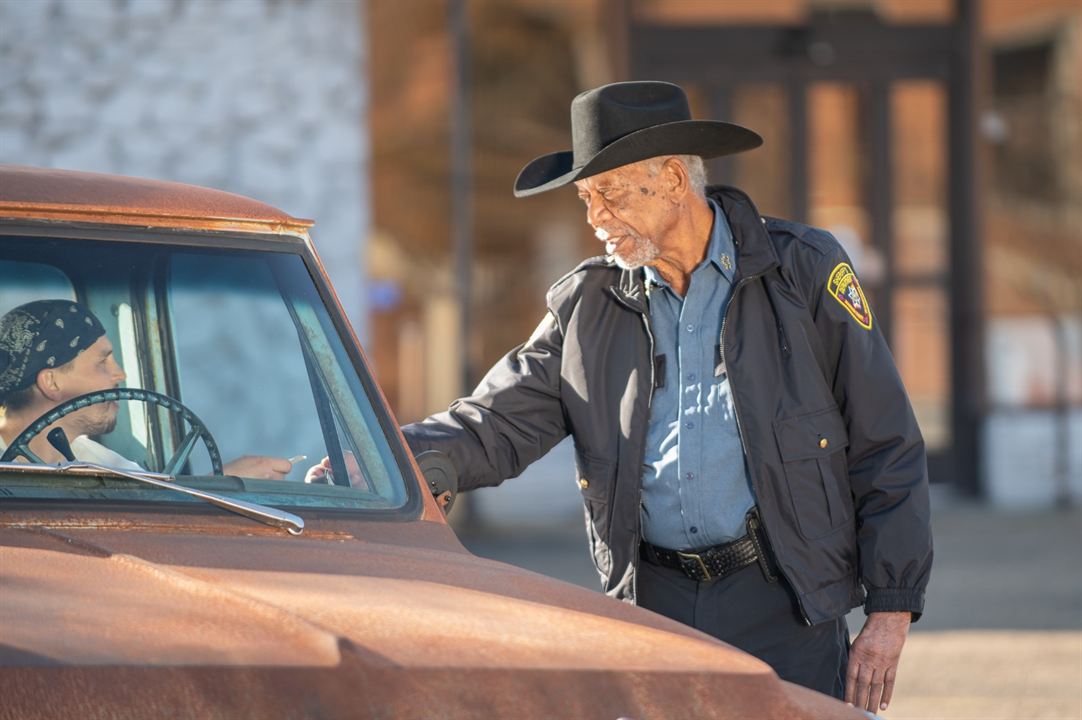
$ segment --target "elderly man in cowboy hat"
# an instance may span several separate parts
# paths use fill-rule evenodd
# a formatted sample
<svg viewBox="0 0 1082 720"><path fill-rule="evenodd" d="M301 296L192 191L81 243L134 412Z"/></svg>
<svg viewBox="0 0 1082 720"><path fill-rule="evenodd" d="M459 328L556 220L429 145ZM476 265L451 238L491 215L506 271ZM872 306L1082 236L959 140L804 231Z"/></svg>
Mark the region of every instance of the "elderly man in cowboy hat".
<svg viewBox="0 0 1082 720"><path fill-rule="evenodd" d="M573 436L591 551L606 592L698 628L766 660L782 678L837 696L872 711L887 708L908 626L921 615L932 557L925 449L902 383L850 261L833 237L819 229L760 215L751 200L736 188L705 185L702 159L744 151L762 144L758 134L729 123L692 119L684 91L668 82L629 82L609 85L580 94L571 104L573 150L539 157L522 169L514 188L520 198L573 183L606 255L585 261L549 289L546 315L529 339L494 366L470 397L403 431L413 450L443 450L458 469L462 489L494 485L517 475L569 433ZM843 616L861 603L868 618L851 647Z"/></svg>

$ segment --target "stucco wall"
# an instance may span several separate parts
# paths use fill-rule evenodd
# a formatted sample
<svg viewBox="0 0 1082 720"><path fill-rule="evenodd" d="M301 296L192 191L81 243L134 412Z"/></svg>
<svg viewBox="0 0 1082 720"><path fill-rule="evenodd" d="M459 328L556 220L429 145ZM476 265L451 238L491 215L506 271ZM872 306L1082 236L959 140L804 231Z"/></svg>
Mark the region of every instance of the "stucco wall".
<svg viewBox="0 0 1082 720"><path fill-rule="evenodd" d="M0 0L0 162L123 174L204 185L250 196L318 222L312 236L359 336L366 337L364 245L370 224L368 130L363 5L354 0ZM219 367L246 368L243 374L189 370L185 398L198 403L199 413L217 435L227 456L260 452L285 457L320 445L319 424L300 422L299 409L313 405L304 372L296 383L283 383L278 369L261 375L257 368L266 367L267 331L261 318L247 316L243 324L188 323L183 330L190 356L214 358ZM203 313L240 317L236 298L232 304L206 301ZM294 418L297 422L246 422L253 418ZM199 392L209 376L215 378L214 392Z"/></svg>
<svg viewBox="0 0 1082 720"><path fill-rule="evenodd" d="M367 142L363 6L351 0L0 0L0 162L118 173L199 184L248 195L317 221L313 236L356 328L364 335L366 308L362 292L363 248L370 221Z"/></svg>

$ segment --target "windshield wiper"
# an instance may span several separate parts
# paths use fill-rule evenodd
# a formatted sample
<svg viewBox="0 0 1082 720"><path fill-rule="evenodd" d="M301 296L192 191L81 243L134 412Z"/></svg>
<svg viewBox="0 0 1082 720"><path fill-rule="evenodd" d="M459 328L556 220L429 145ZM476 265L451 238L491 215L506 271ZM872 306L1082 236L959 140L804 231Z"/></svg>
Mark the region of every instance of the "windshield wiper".
<svg viewBox="0 0 1082 720"><path fill-rule="evenodd" d="M303 532L305 525L303 518L288 512L271 507L226 497L213 493L177 484L175 476L147 471L133 472L85 461L59 463L55 465L40 465L20 463L1 463L0 467L6 471L13 470L30 473L56 473L82 475L104 475L123 478L193 496L224 509L272 526L284 529L293 535L299 535Z"/></svg>

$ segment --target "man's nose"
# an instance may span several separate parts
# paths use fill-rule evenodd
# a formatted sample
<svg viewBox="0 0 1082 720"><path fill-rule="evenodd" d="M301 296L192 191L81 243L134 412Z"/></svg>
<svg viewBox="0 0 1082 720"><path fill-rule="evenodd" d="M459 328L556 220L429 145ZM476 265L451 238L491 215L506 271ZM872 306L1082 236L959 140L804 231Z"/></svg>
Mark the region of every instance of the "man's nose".
<svg viewBox="0 0 1082 720"><path fill-rule="evenodd" d="M126 379L126 374L122 367L118 364L114 362L114 376L118 384L124 382Z"/></svg>
<svg viewBox="0 0 1082 720"><path fill-rule="evenodd" d="M604 202L599 198L590 201L587 206L587 220L590 225L596 229L604 219L611 216Z"/></svg>

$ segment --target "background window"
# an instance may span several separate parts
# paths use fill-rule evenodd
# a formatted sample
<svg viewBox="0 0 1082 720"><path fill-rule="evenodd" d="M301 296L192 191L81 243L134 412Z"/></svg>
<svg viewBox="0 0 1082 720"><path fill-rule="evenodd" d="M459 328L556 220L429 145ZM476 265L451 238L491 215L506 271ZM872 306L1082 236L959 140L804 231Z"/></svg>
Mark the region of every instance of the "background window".
<svg viewBox="0 0 1082 720"><path fill-rule="evenodd" d="M56 267L40 263L5 260L0 260L0 317L17 306L33 301L45 299L76 299L70 279Z"/></svg>

